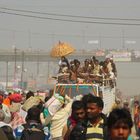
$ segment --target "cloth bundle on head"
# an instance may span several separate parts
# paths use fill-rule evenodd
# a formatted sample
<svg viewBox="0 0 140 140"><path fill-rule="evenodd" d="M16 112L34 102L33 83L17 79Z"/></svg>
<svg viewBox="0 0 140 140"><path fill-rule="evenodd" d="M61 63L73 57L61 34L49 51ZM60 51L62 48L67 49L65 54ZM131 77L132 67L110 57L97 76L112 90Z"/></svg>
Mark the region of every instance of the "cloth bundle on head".
<svg viewBox="0 0 140 140"><path fill-rule="evenodd" d="M47 126L50 127L50 122L52 118L58 110L60 110L62 106L63 106L65 101L64 97L59 94L55 94L45 103L45 107L43 113L43 117L42 115L41 119L42 117L41 122L43 122L44 125L44 118L46 118L45 121L45 125L49 125Z"/></svg>
<svg viewBox="0 0 140 140"><path fill-rule="evenodd" d="M48 108L48 110L51 116L52 115L53 116L63 105L65 101L64 102L64 97L59 94L57 94L57 93L53 95L45 104L45 108Z"/></svg>
<svg viewBox="0 0 140 140"><path fill-rule="evenodd" d="M17 93L13 94L12 93L9 97L10 100L16 103L18 103L22 101L22 95Z"/></svg>
<svg viewBox="0 0 140 140"><path fill-rule="evenodd" d="M37 105L41 102L41 98L35 96L35 97L32 96L26 100L22 107L23 110L27 112L29 109L35 105Z"/></svg>

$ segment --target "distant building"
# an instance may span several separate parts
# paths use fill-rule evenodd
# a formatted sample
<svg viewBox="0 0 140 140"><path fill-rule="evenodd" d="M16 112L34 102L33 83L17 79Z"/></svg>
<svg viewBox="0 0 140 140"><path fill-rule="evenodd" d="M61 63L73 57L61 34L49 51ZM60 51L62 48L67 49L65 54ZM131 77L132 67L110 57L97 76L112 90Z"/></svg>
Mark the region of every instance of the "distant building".
<svg viewBox="0 0 140 140"><path fill-rule="evenodd" d="M119 62L126 62L127 60L127 62L131 61L131 52L127 51L123 51L119 50L120 51L109 51L109 52L106 56L106 58L111 58L109 57L113 58L114 61Z"/></svg>
<svg viewBox="0 0 140 140"><path fill-rule="evenodd" d="M140 61L140 51L136 50L135 49L132 53L132 61Z"/></svg>

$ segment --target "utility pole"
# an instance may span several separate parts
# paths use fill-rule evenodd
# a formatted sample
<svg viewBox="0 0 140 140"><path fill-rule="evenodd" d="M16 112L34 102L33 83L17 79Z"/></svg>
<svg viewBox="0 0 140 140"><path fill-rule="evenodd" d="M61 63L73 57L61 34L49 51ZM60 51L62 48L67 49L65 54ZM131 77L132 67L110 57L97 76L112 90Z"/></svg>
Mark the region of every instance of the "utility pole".
<svg viewBox="0 0 140 140"><path fill-rule="evenodd" d="M83 48L86 48L85 42L86 38L86 34L85 30L86 29L82 30L82 36Z"/></svg>
<svg viewBox="0 0 140 140"><path fill-rule="evenodd" d="M125 38L124 33L124 29L122 29L122 49L125 49Z"/></svg>
<svg viewBox="0 0 140 140"><path fill-rule="evenodd" d="M99 39L99 49L103 48L102 47L102 43L101 45L102 41L101 43L102 39L101 33L100 32Z"/></svg>
<svg viewBox="0 0 140 140"><path fill-rule="evenodd" d="M8 64L9 66L8 61L7 59L6 64L6 90L8 87L8 80L9 82L8 73Z"/></svg>
<svg viewBox="0 0 140 140"><path fill-rule="evenodd" d="M39 76L39 70L40 72L39 64L40 66L39 62L40 64L39 59L39 52L40 50L38 48L37 55L37 76Z"/></svg>
<svg viewBox="0 0 140 140"><path fill-rule="evenodd" d="M15 83L17 79L16 80L17 76L16 78L17 70L17 49L15 45L15 30L13 30L12 33L13 44L12 48L14 49L14 77L13 78Z"/></svg>
<svg viewBox="0 0 140 140"><path fill-rule="evenodd" d="M48 64L47 68L48 66L47 77L47 83L49 83L49 79L50 71L50 62L48 60Z"/></svg>
<svg viewBox="0 0 140 140"><path fill-rule="evenodd" d="M22 63L21 76L21 89L23 89L23 82L24 70L24 51L22 51Z"/></svg>
<svg viewBox="0 0 140 140"><path fill-rule="evenodd" d="M14 45L14 81L15 83L17 76L16 78L17 70L17 49Z"/></svg>
<svg viewBox="0 0 140 140"><path fill-rule="evenodd" d="M29 46L28 47L30 51L32 50L31 41L31 32L32 31L28 30L28 44Z"/></svg>

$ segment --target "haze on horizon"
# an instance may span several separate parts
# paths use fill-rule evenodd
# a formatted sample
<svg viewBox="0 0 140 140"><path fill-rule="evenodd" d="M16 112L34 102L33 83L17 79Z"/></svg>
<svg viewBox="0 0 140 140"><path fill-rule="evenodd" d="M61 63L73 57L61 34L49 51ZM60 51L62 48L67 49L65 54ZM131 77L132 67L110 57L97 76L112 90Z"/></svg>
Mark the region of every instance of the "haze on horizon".
<svg viewBox="0 0 140 140"><path fill-rule="evenodd" d="M19 49L29 48L36 49L43 49L50 50L59 40L67 42L73 45L77 50L81 49L85 49L90 50L97 48L106 48L104 49L113 48L119 49L124 48L135 49L139 50L140 40L140 0L105 0L106 1L98 0L48 0L26 0L22 1L16 0L0 0L0 20L1 18L0 27L0 49L10 49L14 46Z"/></svg>

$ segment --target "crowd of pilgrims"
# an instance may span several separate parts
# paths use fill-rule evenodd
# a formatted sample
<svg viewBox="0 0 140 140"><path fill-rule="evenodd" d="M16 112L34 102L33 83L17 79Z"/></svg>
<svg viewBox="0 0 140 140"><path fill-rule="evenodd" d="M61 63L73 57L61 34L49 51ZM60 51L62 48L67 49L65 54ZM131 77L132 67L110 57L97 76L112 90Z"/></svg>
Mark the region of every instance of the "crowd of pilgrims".
<svg viewBox="0 0 140 140"><path fill-rule="evenodd" d="M73 99L66 95L62 95L55 93L54 95L51 89L50 92L42 95L40 92L34 93L30 91L26 94L22 93L17 93L17 92L7 95L9 96L0 95L0 139L3 140L64 140L97 140L95 139L102 140L128 140L132 140L131 134L131 130L133 125L132 118L130 112L128 109L129 108L117 106L113 107L108 116L102 112L104 107L104 103L101 97L97 97L92 94L88 94L83 96L78 96ZM140 114L140 110L137 115Z"/></svg>
<svg viewBox="0 0 140 140"><path fill-rule="evenodd" d="M59 71L58 82L66 83L102 83L103 81L103 79L115 79L117 76L117 71L116 66L112 58L106 58L105 61L99 61L94 55L93 57L89 59L85 59L83 64L77 59L75 59L69 62L67 58L64 56L62 56L60 61L59 62L59 67L60 65Z"/></svg>
<svg viewBox="0 0 140 140"><path fill-rule="evenodd" d="M132 140L131 134L131 130L133 125L132 118L129 110L125 107L121 107L117 105L112 106L109 114L104 114L102 111L104 107L104 103L101 97L97 97L90 93L83 96L77 96L73 99L67 95L63 95L60 93L54 93L53 89L46 92L41 93L40 91L35 92L29 91L27 93L16 91L11 92L7 95L0 93L0 139L5 140L98 140ZM80 61L76 59L70 62L63 56L59 64L60 66L59 73L63 74L68 73L70 74L70 81L74 82L80 82L79 78L80 79L84 79L84 82L99 82L96 77L101 75L107 78L111 78L111 72L116 78L117 74L116 67L112 59L108 58L103 62L99 62L94 56L92 59L86 59L83 66L81 66ZM90 74L93 74L93 77L90 77ZM65 82L70 82L68 81L62 81ZM85 73L87 74L85 77Z"/></svg>

